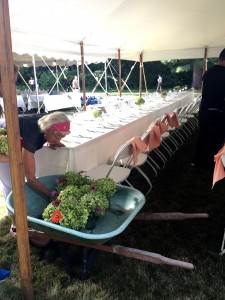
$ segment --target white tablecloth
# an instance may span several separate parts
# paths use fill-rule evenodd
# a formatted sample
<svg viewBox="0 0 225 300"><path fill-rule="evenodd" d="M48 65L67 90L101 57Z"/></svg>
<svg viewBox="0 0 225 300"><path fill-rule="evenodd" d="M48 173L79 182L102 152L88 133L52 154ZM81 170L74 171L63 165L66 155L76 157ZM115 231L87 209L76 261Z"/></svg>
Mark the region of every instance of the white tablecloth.
<svg viewBox="0 0 225 300"><path fill-rule="evenodd" d="M34 108L38 108L39 105L39 110L43 104L44 98L47 95L45 94L39 94L41 95L36 96L38 95L29 95L28 100L28 110L30 110Z"/></svg>
<svg viewBox="0 0 225 300"><path fill-rule="evenodd" d="M23 110L24 113L26 110L26 106L22 95L17 95L17 107L24 109Z"/></svg>
<svg viewBox="0 0 225 300"><path fill-rule="evenodd" d="M17 107L24 109L22 110L25 111L26 111L26 106L24 101L22 95L17 95ZM3 99L4 98L0 97L0 104L3 108L4 111L4 104Z"/></svg>
<svg viewBox="0 0 225 300"><path fill-rule="evenodd" d="M45 108L45 112L53 111L54 110L58 110L66 108L73 108L71 107L79 108L81 107L81 103L79 94L73 93L65 93L67 94L57 95L51 95L45 96L43 101Z"/></svg>
<svg viewBox="0 0 225 300"><path fill-rule="evenodd" d="M36 167L36 176L42 176L56 174L62 174L69 170L78 171L87 171L100 164L107 162L109 158L113 155L120 145L135 136L140 135L147 129L151 122L160 117L166 112L171 112L180 107L193 102L193 93L187 92L179 95L169 102L161 101L153 101L149 104L149 108L138 109L137 107L132 109L127 108L122 112L120 108L114 115L114 119L109 116L102 122L90 117L90 111L77 113L71 123L71 134L67 136L63 142L67 146L64 148L59 148L56 150L52 150L44 146L44 147L35 153Z"/></svg>

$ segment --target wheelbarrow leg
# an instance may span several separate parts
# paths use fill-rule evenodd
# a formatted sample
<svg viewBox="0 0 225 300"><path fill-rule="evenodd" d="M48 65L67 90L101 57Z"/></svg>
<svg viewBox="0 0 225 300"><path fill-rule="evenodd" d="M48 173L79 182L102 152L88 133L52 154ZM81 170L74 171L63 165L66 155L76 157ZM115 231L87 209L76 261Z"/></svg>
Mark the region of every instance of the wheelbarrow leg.
<svg viewBox="0 0 225 300"><path fill-rule="evenodd" d="M104 252L103 251L96 249L92 249L85 247L83 249L83 268L82 273L81 280L84 280L88 278L88 274L91 270L92 268L95 264L100 255Z"/></svg>
<svg viewBox="0 0 225 300"><path fill-rule="evenodd" d="M67 246L64 242L56 241L57 244L60 251L62 257L64 261L66 270L69 275L71 279L77 278L77 276L72 267L72 263L70 258L68 254L67 247Z"/></svg>

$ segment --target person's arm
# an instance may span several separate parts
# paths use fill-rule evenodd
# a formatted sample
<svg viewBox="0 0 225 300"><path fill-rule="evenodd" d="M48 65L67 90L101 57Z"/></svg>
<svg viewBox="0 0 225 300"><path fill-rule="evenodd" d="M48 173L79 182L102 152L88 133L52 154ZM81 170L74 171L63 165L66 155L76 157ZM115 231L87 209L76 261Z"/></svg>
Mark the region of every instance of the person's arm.
<svg viewBox="0 0 225 300"><path fill-rule="evenodd" d="M30 152L23 148L22 151L22 157L24 170L24 174L27 180L28 184L30 184L32 187L46 196L49 197L51 196L51 191L50 191L40 182L38 180L35 176L35 162L34 153Z"/></svg>

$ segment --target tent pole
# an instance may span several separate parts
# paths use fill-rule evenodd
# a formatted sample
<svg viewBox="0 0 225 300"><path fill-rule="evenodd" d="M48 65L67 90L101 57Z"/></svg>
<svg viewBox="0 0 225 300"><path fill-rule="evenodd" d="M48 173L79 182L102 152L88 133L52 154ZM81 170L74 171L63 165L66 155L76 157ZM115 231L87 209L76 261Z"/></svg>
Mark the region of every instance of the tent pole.
<svg viewBox="0 0 225 300"><path fill-rule="evenodd" d="M136 60L134 64L131 68L130 71L125 80L124 82L123 80L122 90L123 90L132 72L137 62Z"/></svg>
<svg viewBox="0 0 225 300"><path fill-rule="evenodd" d="M106 98L108 94L107 76L107 63L108 61L107 58L104 64L105 74L105 88Z"/></svg>
<svg viewBox="0 0 225 300"><path fill-rule="evenodd" d="M28 300L33 300L32 274L29 243L27 217L24 183L24 176L21 152L21 146L19 136L20 136L17 105L13 60L11 36L8 0L0 0L0 63L1 79L6 119L9 152L11 175L14 200L15 214L17 230L17 238L18 252L23 299Z"/></svg>
<svg viewBox="0 0 225 300"><path fill-rule="evenodd" d="M140 65L139 80L139 96L142 97L142 76L143 62L143 53L140 53Z"/></svg>
<svg viewBox="0 0 225 300"><path fill-rule="evenodd" d="M113 78L116 86L117 88L118 91L117 83L116 85L115 77L113 75L111 68L112 67L116 74L118 75L118 73L113 66L112 64L111 67L109 65L109 68L111 72ZM126 81L124 81L121 77L121 81L122 81L124 86L126 86L130 93L133 95L132 91L130 89L126 83Z"/></svg>
<svg viewBox="0 0 225 300"><path fill-rule="evenodd" d="M18 70L18 74L21 78L27 87L30 92L32 91L30 87L27 83L26 81L20 72Z"/></svg>
<svg viewBox="0 0 225 300"><path fill-rule="evenodd" d="M34 73L35 87L36 97L38 105L38 108L37 113L40 113L40 110L39 97L37 83L36 67L35 62L35 56L33 53L32 58L32 60Z"/></svg>
<svg viewBox="0 0 225 300"><path fill-rule="evenodd" d="M119 95L121 98L122 94L122 92L121 85L122 87L121 82L121 56L120 49L118 49L118 67L119 81Z"/></svg>
<svg viewBox="0 0 225 300"><path fill-rule="evenodd" d="M204 52L204 61L203 70L203 74L207 71L207 67L208 57L208 49L209 48L205 47Z"/></svg>
<svg viewBox="0 0 225 300"><path fill-rule="evenodd" d="M204 50L204 59L203 70L203 74L201 75L205 75L204 74L207 70L207 66L208 58L207 60L208 56L208 50L207 45ZM203 82L202 81L201 88L202 89Z"/></svg>
<svg viewBox="0 0 225 300"><path fill-rule="evenodd" d="M85 78L85 74L84 59L84 51L83 42L80 42L80 46L81 58L81 63L82 79L82 83L83 99L83 106L85 112L86 110L86 93Z"/></svg>
<svg viewBox="0 0 225 300"><path fill-rule="evenodd" d="M80 94L80 80L79 67L79 63L77 59L76 64L77 71L78 85L79 89L78 90ZM73 91L73 90L71 87L72 91Z"/></svg>
<svg viewBox="0 0 225 300"><path fill-rule="evenodd" d="M97 83L96 84L92 91L92 93L94 93L98 85L101 85L100 81L101 83L101 80L105 74L106 71L111 63L112 59L108 62L108 60L106 60L106 68L102 74L101 74L100 78L96 79L96 78L93 73L90 69L89 67L89 71L90 71L92 76L93 76ZM106 94L107 94L107 91L101 86L101 87ZM87 64L86 67L88 68Z"/></svg>

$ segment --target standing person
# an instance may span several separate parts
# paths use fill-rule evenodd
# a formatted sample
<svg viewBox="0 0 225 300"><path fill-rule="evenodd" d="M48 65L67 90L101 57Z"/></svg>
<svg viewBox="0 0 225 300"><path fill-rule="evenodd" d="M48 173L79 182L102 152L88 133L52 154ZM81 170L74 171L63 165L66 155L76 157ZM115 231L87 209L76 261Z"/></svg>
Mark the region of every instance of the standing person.
<svg viewBox="0 0 225 300"><path fill-rule="evenodd" d="M78 78L75 74L73 81L72 82L72 87L74 92L79 92L79 85Z"/></svg>
<svg viewBox="0 0 225 300"><path fill-rule="evenodd" d="M160 91L161 93L162 89L162 78L159 74L158 76L157 83L157 92Z"/></svg>
<svg viewBox="0 0 225 300"><path fill-rule="evenodd" d="M192 165L194 165L212 170L214 167L214 157L223 145L225 141L225 47L220 54L219 57L218 63L207 71L205 73L203 76L202 98L199 111L199 130L197 142L196 147L195 157L192 162Z"/></svg>
<svg viewBox="0 0 225 300"><path fill-rule="evenodd" d="M29 84L32 91L34 91L35 82L34 81L33 77L31 77L29 81Z"/></svg>

